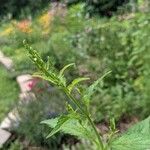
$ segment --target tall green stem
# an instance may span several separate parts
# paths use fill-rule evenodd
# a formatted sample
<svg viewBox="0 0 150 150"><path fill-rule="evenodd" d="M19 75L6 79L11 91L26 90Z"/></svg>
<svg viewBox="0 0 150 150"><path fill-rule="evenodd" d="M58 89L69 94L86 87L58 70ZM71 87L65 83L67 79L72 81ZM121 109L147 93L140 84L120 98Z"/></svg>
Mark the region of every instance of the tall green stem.
<svg viewBox="0 0 150 150"><path fill-rule="evenodd" d="M85 111L79 103L69 92L67 88L64 88L64 90L66 94L69 98L69 100L70 98L73 102L86 117L87 117L88 121L93 129L97 137L99 144L100 150L104 150L104 146L101 138L92 120L89 115L89 113Z"/></svg>

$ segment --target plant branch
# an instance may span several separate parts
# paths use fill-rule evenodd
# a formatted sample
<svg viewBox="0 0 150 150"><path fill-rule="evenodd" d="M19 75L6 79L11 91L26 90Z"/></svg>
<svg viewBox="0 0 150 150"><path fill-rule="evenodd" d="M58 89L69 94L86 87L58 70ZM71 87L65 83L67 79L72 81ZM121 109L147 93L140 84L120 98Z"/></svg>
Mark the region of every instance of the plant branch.
<svg viewBox="0 0 150 150"><path fill-rule="evenodd" d="M75 105L76 103L76 105L79 109L87 118L89 123L93 129L97 137L98 141L99 144L98 144L101 149L102 150L104 149L104 147L101 137L96 128L92 120L89 115L89 113L82 108L82 107L75 98L71 95L66 87L64 87L64 91L69 98L70 99L72 100Z"/></svg>

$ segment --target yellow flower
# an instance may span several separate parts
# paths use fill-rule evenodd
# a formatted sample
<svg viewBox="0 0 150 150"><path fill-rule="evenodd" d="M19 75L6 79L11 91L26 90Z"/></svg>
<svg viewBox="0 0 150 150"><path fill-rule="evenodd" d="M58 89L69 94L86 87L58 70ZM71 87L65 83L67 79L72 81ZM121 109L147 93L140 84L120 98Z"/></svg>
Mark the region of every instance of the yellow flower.
<svg viewBox="0 0 150 150"><path fill-rule="evenodd" d="M7 36L11 34L14 30L15 29L11 26L7 27L3 32L2 31L0 35L3 36Z"/></svg>
<svg viewBox="0 0 150 150"><path fill-rule="evenodd" d="M46 13L41 16L40 16L39 20L38 20L43 29L43 32L44 34L49 32L50 30L50 26L52 22L53 18L53 17L52 13L48 12L46 12Z"/></svg>

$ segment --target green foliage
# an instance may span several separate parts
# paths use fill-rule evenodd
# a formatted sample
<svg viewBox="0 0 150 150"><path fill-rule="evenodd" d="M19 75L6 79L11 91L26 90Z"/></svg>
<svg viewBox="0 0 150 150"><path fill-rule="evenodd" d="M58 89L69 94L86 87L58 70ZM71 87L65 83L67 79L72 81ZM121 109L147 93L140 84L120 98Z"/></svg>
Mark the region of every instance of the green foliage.
<svg viewBox="0 0 150 150"><path fill-rule="evenodd" d="M33 9L34 11L34 16L39 10L40 9L47 5L49 1L47 0L36 0L36 2L35 4L35 0L10 0L12 1L6 0L1 0L0 3L0 15L3 16L8 14L12 14L13 17L17 17L20 16L21 13L26 15L30 14L29 13L33 14Z"/></svg>
<svg viewBox="0 0 150 150"><path fill-rule="evenodd" d="M85 12L89 14L90 15L96 15L94 14L98 15L107 16L112 16L113 12L116 12L118 8L128 2L130 1L128 0L110 0L112 1L106 0L101 0L103 1L97 0L68 0L67 3L69 5L70 5L83 2L85 3Z"/></svg>
<svg viewBox="0 0 150 150"><path fill-rule="evenodd" d="M63 77L65 70L70 67L75 65L76 64L72 63L65 66L65 67L60 70L59 75L61 77Z"/></svg>
<svg viewBox="0 0 150 150"><path fill-rule="evenodd" d="M144 150L149 148L150 146L150 141L149 136L144 135L140 134L138 134L134 133L136 134L126 135L125 135L120 138L114 142L113 149L116 150L121 150L119 149L126 150L131 150L129 149L138 150Z"/></svg>
<svg viewBox="0 0 150 150"><path fill-rule="evenodd" d="M64 132L64 133L72 135L82 139L83 138L89 140L93 140L95 136L93 132L91 131L93 130L89 130L89 126L86 127L87 123L83 129L83 126L78 120L73 117L74 118L71 118L67 116L61 116L58 118L52 119L44 121L41 123L47 124L49 127L54 128L48 136L49 137L53 136L54 130L58 132L59 131Z"/></svg>
<svg viewBox="0 0 150 150"><path fill-rule="evenodd" d="M58 132L59 130L60 132L60 128L62 127L62 125L66 123L69 119L67 116L60 116L57 121L55 126L52 127L54 128L51 132L47 137L48 138L52 136ZM50 120L49 122L53 124L53 119L52 122Z"/></svg>
<svg viewBox="0 0 150 150"><path fill-rule="evenodd" d="M68 86L69 93L71 93L73 89L76 85L82 81L85 81L90 79L88 78L77 78L73 80Z"/></svg>
<svg viewBox="0 0 150 150"><path fill-rule="evenodd" d="M95 89L98 85L101 81L102 83L102 81L106 75L107 77L108 73L109 75L111 71L108 72L101 77L96 81L86 90L83 98L86 100L89 100L92 96L94 93Z"/></svg>
<svg viewBox="0 0 150 150"><path fill-rule="evenodd" d="M92 139L93 144L94 144L98 145L96 146L103 150L104 146L101 138L99 135L97 130L91 118L90 117L86 104L83 102L75 98L70 92L68 86L67 86L65 77L63 78L58 75L57 72L53 66L52 67L50 62L50 68L47 68L47 66L36 51L31 47L27 44L26 44L24 40L24 44L29 53L29 55L31 59L35 64L39 70L41 75L38 77L40 77L48 81L54 85L60 88L67 96L73 104L70 105L73 111L71 111L68 115L64 116L62 116L57 120L57 124L56 125L48 137L51 136L59 131L64 124L69 120L73 118L80 122L80 123L82 126L83 130L88 128L83 121L86 121L91 129L92 129L92 132L86 132L86 134L90 137L92 137L91 133L93 132L96 138L95 137L93 141ZM68 67L66 66L61 70L63 70ZM76 80L78 84L79 79L76 79ZM51 121L48 122L51 124ZM75 109L74 107L75 104ZM82 81L81 79L80 81ZM71 118L70 116L71 114ZM69 129L68 127L67 129ZM82 98L82 95L81 96ZM77 117L78 116L80 117Z"/></svg>
<svg viewBox="0 0 150 150"><path fill-rule="evenodd" d="M119 149L126 150L132 149L135 150L144 150L150 148L150 117L148 117L148 118L134 126L129 129L127 133L123 135L119 138L114 141L112 145L114 146L112 146L114 150L121 150Z"/></svg>
<svg viewBox="0 0 150 150"><path fill-rule="evenodd" d="M139 123L138 123L131 128L129 129L128 133L131 133L129 134L134 133L144 134L150 136L150 117L148 117L148 118L144 120Z"/></svg>
<svg viewBox="0 0 150 150"><path fill-rule="evenodd" d="M15 68L19 73L31 73L35 68L24 53L26 53L22 46L22 40L27 39L32 46L37 49L42 58L46 61L48 55L56 68L61 70L62 64L69 64L73 62L77 63L77 69L67 73L69 84L73 79L75 75L85 75L92 79L88 83L94 81L97 77L102 76L102 72L106 72L112 69L112 73L106 78L104 83L101 83L101 88L96 88L96 93L93 97L91 109L93 116L96 120L98 122L105 119L108 120L110 115L118 120L123 116L127 114L130 115L135 115L141 118L143 118L149 114L149 94L150 81L149 78L149 45L150 41L149 36L149 13L138 13L133 16L129 14L129 16L119 16L119 19L116 17L110 19L100 18L92 18L88 19L83 16L83 4L73 5L69 7L68 12L64 18L55 17L53 22L51 25L51 30L50 35L45 38L41 35L41 31L38 27L36 21L32 21L33 28L37 26L38 31L28 36L28 34L18 35L14 36L14 40L7 44L2 39L2 48L3 52L14 60Z"/></svg>
<svg viewBox="0 0 150 150"><path fill-rule="evenodd" d="M94 113L98 115L98 122L102 116L115 116L115 118L120 118L120 114L121 115L128 113L136 115L139 110L145 116L149 114L149 111L145 110L145 107L148 103L147 97L145 92L150 86L144 86L149 80L144 74L149 74L148 68L149 64L147 57L149 52L149 26L147 26L149 15L147 14L137 14L134 18L130 20L125 20L120 23L116 17L110 20L101 20L101 22L96 23L94 21L90 24L85 27L87 30L81 31L78 35L78 40L76 43L76 48L80 52L82 52L84 56L81 61L82 62L83 58L86 63L87 69L96 72L95 75L96 76L102 72L106 72L108 67L112 72L111 76L104 81L106 82L102 85L102 89L96 89L102 94L95 95L93 98L93 105L99 106L98 111ZM76 38L73 39L76 41ZM84 57L87 56L87 58ZM87 60L90 59L90 61Z"/></svg>
<svg viewBox="0 0 150 150"><path fill-rule="evenodd" d="M25 102L25 101L17 107L21 119L18 127L13 129L21 139L24 138L25 138L25 140L29 141L30 145L42 147L46 149L52 149L57 150L63 143L63 139L68 136L61 133L55 134L51 139L47 140L44 138L48 135L49 131L49 128L46 126L40 124L40 122L46 119L51 119L49 118L57 117L60 112L61 115L64 111L64 105L62 101L61 103L60 96L62 100L65 97L60 93L59 93L54 89L52 90L54 91L50 93L45 87L45 91L37 93L35 88L32 92L36 93L35 94L35 97L30 97L30 93L29 92L30 102ZM42 81L40 81L40 84L42 84ZM48 98L51 97L51 99Z"/></svg>
<svg viewBox="0 0 150 150"><path fill-rule="evenodd" d="M91 143L92 142L90 142L86 140L81 140L80 143L78 143L72 146L71 148L77 150L83 150L87 149L94 150L95 149ZM65 145L63 145L63 150L70 150L69 146Z"/></svg>
<svg viewBox="0 0 150 150"><path fill-rule="evenodd" d="M29 53L29 55L31 59L35 64L41 73L43 73L40 77L48 81L62 90L67 96L74 105L70 103L71 104L67 107L68 109L68 114L64 115L62 115L59 117L54 119L43 121L42 123L46 124L50 127L53 128L48 136L49 137L53 136L55 134L60 131L62 131L81 138L87 138L94 145L100 150L111 150L109 149L120 150L118 149L128 150L132 148L134 150L144 150L149 148L150 146L150 131L149 133L150 127L150 118L149 118L138 124L134 127L130 129L127 133L118 138L117 137L114 141L114 134L118 133L116 132L114 120L112 121L111 122L110 132L108 135L106 142L104 141L103 137L97 130L95 125L91 118L91 116L86 104L85 101L81 101L83 96L86 100L90 97L81 93L80 94L81 99L77 99L74 94L70 93L70 92L67 85L65 77L59 76L59 75L55 69L50 63L48 68L47 69L47 64L42 60L38 53L34 50L29 45L24 42L24 44ZM92 95L95 88L98 84L108 73L99 79L90 86L87 91L90 96ZM77 79L79 78L75 79L76 83L83 80L83 78ZM72 64L64 67L60 72L61 72L67 68L72 65Z"/></svg>
<svg viewBox="0 0 150 150"><path fill-rule="evenodd" d="M149 13L140 12L133 14L127 14L122 16L118 16L110 19L102 18L93 18L87 19L84 15L84 4L79 4L70 6L65 17L60 18L59 16L54 17L49 35L43 36L37 22L33 20L31 27L36 31L32 33L20 33L16 28L15 34L5 38L0 37L1 50L13 59L16 66L15 70L24 73L29 73L29 68L32 73L35 68L26 56L24 48L22 46L22 40L27 39L31 46L38 50L39 55L31 48L30 53L35 56L33 60L36 64L38 59L40 59L38 67L41 71L35 74L35 76L42 78L56 85L60 89L67 88L67 94L68 98L62 96L58 96L51 95L50 98L55 100L59 99L61 104L65 98L67 101L67 112L72 114L71 116L67 116L68 119L59 122L63 125L54 132L59 131L81 137L91 137L89 131L91 131L91 127L84 114L76 105L80 106L86 111L90 111L90 117L96 122L106 121L113 117L115 117L117 121L123 116L136 116L141 119L149 115L150 111L149 107L150 103L149 99L150 81L149 77L150 73L149 69L150 65L149 56L150 38ZM33 143L42 143L49 131L43 135L36 130L30 121L34 117L38 116L35 112L41 112L35 109L33 117L24 124L19 132L30 138ZM121 143L128 143L133 141L133 145L139 142L142 147L144 140L146 145L147 140L144 132L144 135L128 134L123 137L121 136L118 140L114 141L114 145L119 147L116 149L125 149ZM8 92L5 94L8 88L17 89L11 87L12 83L9 84L5 83L2 89L7 89L2 91L2 100L10 96ZM107 72L112 69L112 73L102 80L95 81L97 77L102 76L102 72ZM10 102L6 100L2 101L2 112L4 109L4 114L8 112L7 106L3 105L3 103ZM67 69L74 66L72 62L77 64L75 71L68 72ZM76 127L74 131L68 127L71 123L80 129L78 133ZM50 122L55 120L48 120L47 124L49 123L51 127L56 127L57 118L54 125ZM44 119L37 119L34 124L38 124L39 122L48 118L44 117L40 117ZM78 101L68 101L71 95ZM87 86L94 81L96 82L87 89ZM0 82L0 87L3 85L4 77L2 77L2 82ZM12 94L15 100L16 98L15 90ZM49 61L45 64L48 55L50 56ZM61 70L63 64L69 64L62 69ZM80 81L87 83L83 86ZM28 124L31 124L32 128L28 128ZM78 78L73 79L76 76L81 76ZM86 131L83 134L80 130ZM137 147L144 148L139 146L134 146L136 149ZM53 101L49 103L53 106ZM93 143L97 145L97 140ZM84 130L85 126L88 130ZM91 80L86 80L90 77ZM58 108L54 106L53 109ZM19 72L15 74L21 74ZM86 77L80 77L84 75ZM32 107L28 108L32 110Z"/></svg>
<svg viewBox="0 0 150 150"><path fill-rule="evenodd" d="M15 47L21 47L22 45L22 41L25 39L32 44L33 44L44 39L46 40L46 38L43 38L45 37L41 34L41 30L39 26L37 25L29 27L32 28L30 29L35 31L29 32L31 33L25 32L20 31L17 27L16 29L15 27L14 34L10 35L11 39L12 40L13 40Z"/></svg>
<svg viewBox="0 0 150 150"><path fill-rule="evenodd" d="M10 146L8 149L9 150L23 150L23 146L22 145L19 141L20 140L15 140Z"/></svg>
<svg viewBox="0 0 150 150"><path fill-rule="evenodd" d="M18 97L19 90L17 86L16 81L12 78L11 77L5 68L2 68L4 67L0 65L0 121L2 121L2 120L7 114L11 109L17 101Z"/></svg>

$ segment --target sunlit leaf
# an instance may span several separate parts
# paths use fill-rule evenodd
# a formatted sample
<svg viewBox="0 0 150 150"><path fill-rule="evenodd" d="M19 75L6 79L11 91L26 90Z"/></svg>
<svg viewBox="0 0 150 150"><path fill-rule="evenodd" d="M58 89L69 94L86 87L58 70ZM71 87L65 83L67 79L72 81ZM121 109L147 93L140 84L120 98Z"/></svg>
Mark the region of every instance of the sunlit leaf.
<svg viewBox="0 0 150 150"><path fill-rule="evenodd" d="M69 64L65 66L60 70L59 75L60 77L63 76L64 73L66 69L67 69L72 66L76 66L74 65L76 64L73 63Z"/></svg>
<svg viewBox="0 0 150 150"><path fill-rule="evenodd" d="M47 63L44 65L46 65L46 69L49 70L52 65L51 60L50 62L50 57L48 55L47 59Z"/></svg>
<svg viewBox="0 0 150 150"><path fill-rule="evenodd" d="M58 82L53 79L44 75L45 74L35 73L34 72L33 77L37 77L45 80L50 82L51 83L56 85L57 83Z"/></svg>
<svg viewBox="0 0 150 150"><path fill-rule="evenodd" d="M68 85L68 89L70 93L71 92L75 86L76 85L81 82L84 81L89 80L89 78L77 78L75 79L71 82L72 83Z"/></svg>

